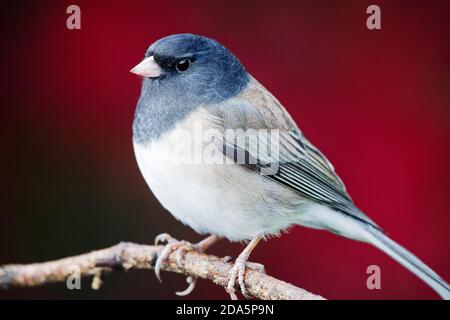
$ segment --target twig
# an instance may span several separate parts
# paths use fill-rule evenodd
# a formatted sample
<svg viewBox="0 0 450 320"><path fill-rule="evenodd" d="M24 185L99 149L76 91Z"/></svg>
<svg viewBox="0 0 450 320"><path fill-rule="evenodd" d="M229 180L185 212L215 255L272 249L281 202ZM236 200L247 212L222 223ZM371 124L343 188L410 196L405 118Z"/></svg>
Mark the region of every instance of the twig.
<svg viewBox="0 0 450 320"><path fill-rule="evenodd" d="M93 286L94 290L101 285L101 275L106 272L121 271L126 271L130 269L152 269L158 256L165 246L153 246L122 242L112 247L58 260L48 262L23 265L6 265L0 267L0 287L6 289L13 286L28 287L36 286L54 282L62 282L72 275L75 269L82 276L94 276ZM222 287L226 287L228 273L233 264L215 256L203 254L193 251L187 251L184 255L182 263L178 266L175 252L170 255L168 261L162 266L162 270L179 273L209 280ZM257 298L267 300L320 300L324 298L255 270L247 269L245 276L245 283L250 294Z"/></svg>

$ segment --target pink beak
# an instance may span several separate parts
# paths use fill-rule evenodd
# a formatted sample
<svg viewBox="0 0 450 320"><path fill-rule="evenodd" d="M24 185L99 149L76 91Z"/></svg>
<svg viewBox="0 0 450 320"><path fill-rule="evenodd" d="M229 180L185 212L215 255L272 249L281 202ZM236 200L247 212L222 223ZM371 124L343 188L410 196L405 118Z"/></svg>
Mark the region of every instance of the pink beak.
<svg viewBox="0 0 450 320"><path fill-rule="evenodd" d="M158 77L162 74L163 70L161 68L157 63L154 58L154 56L151 56L145 59L129 71L131 72L138 75L145 77L154 78Z"/></svg>

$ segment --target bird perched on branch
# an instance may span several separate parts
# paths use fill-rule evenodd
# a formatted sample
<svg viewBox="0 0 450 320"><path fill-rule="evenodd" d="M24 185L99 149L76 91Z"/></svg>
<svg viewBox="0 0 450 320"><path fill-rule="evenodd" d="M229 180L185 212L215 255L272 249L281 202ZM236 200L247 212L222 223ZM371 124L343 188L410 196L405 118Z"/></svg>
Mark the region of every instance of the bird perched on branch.
<svg viewBox="0 0 450 320"><path fill-rule="evenodd" d="M301 225L318 229L324 229L345 237L370 243L385 252L423 280L445 299L450 299L450 286L414 255L386 236L380 227L356 207L330 162L302 133L285 109L273 95L248 73L236 57L220 43L206 37L189 34L176 34L156 41L146 51L144 60L130 71L143 77L142 90L137 106L133 126L133 144L138 165L146 181L163 206L179 220L201 234L211 234L197 245L177 240L166 234L157 237L156 242L167 241L166 248L159 258L155 268L158 279L161 265L173 250L204 250L221 237L234 241L250 241L238 258L230 272L227 290L234 300L236 280L245 296L244 275L250 253L260 240L278 234L293 225Z"/></svg>

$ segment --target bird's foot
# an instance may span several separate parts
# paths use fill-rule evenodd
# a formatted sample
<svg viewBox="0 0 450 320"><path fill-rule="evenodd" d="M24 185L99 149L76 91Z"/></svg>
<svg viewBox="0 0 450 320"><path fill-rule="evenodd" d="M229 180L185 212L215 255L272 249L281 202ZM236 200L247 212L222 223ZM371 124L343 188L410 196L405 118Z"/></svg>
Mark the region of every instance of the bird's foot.
<svg viewBox="0 0 450 320"><path fill-rule="evenodd" d="M244 277L246 269L247 268L260 272L265 273L265 269L264 265L257 263L245 261L247 260L240 256L236 260L234 266L230 269L229 274L228 284L226 288L227 293L229 294L232 300L238 300L236 293L235 284L236 286L236 280L238 280L239 287L242 294L247 299L251 298L251 295L249 294L244 281Z"/></svg>
<svg viewBox="0 0 450 320"><path fill-rule="evenodd" d="M175 251L183 247L190 245L187 241L182 240L178 240L166 233L162 233L156 237L154 242L156 246L157 245L164 243L166 244L164 248L158 257L156 261L154 271L155 269L155 274L158 280L162 282L161 276L160 275L160 271L162 266L167 260L170 254ZM177 262L178 264L178 259Z"/></svg>
<svg viewBox="0 0 450 320"><path fill-rule="evenodd" d="M241 292L245 298L252 298L248 291L245 284L244 279L245 271L246 267L261 272L265 273L265 269L263 265L256 263L248 262L249 255L261 239L262 238L259 234L258 236L254 237L239 256L237 258L233 267L230 269L229 274L228 283L226 289L232 300L238 300L235 290L236 281L237 279Z"/></svg>
<svg viewBox="0 0 450 320"><path fill-rule="evenodd" d="M162 282L160 274L160 271L163 264L166 263L168 258L172 252L176 251L176 261L178 266L182 266L182 261L184 254L188 251L194 251L202 253L210 246L215 243L218 239L218 237L213 235L195 244L182 240L178 240L166 233L162 233L155 238L155 245L158 245L162 243L166 243L165 247L161 253L158 257L155 264L155 274L159 281ZM190 294L194 290L196 283L196 277L188 276L186 280L189 285L188 288L180 292L175 293L180 296L184 296Z"/></svg>

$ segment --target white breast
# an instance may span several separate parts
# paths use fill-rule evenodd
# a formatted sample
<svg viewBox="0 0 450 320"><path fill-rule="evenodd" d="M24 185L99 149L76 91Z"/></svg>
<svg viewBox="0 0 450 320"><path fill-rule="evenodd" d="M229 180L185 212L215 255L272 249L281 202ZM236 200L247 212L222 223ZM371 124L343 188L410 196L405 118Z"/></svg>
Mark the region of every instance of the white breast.
<svg viewBox="0 0 450 320"><path fill-rule="evenodd" d="M292 224L294 215L298 215L295 204L298 199L285 188L274 183L265 178L238 165L224 164L205 164L192 156L193 146L203 137L195 136L195 126L201 122L204 128L209 126L208 116L205 112L201 111L192 115L168 134L164 134L161 138L146 145L134 144L135 155L140 169L147 183L162 205L178 219L200 233L208 233L226 237L231 240L243 240L250 239L257 234L263 234L267 235L276 233Z"/></svg>

